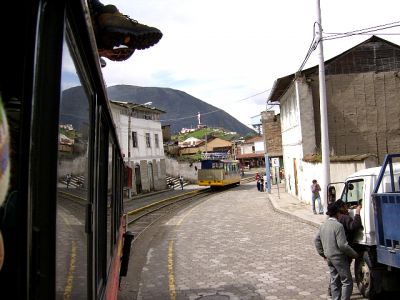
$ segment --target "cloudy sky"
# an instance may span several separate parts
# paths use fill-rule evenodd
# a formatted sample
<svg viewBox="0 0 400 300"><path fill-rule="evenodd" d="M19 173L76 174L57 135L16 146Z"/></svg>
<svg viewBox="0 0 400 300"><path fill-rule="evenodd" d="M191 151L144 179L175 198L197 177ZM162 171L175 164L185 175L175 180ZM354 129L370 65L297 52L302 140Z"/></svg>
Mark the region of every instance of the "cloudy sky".
<svg viewBox="0 0 400 300"><path fill-rule="evenodd" d="M317 0L184 0L110 0L102 4L115 4L123 14L127 15L143 24L156 27L162 31L163 37L157 45L145 50L136 50L132 57L123 62L114 62L107 60L107 66L102 69L107 86L126 84L150 87L166 87L180 90L224 110L246 125L250 125L252 117L257 115L266 108L266 99L273 84L276 79L296 72L300 67L306 55L313 37L313 25L317 18ZM388 24L395 27L377 32L323 41L325 61L368 39L373 34L400 45L400 0L321 0L321 13L324 37L331 33L343 33ZM318 64L318 51L314 51L308 60L305 69Z"/></svg>

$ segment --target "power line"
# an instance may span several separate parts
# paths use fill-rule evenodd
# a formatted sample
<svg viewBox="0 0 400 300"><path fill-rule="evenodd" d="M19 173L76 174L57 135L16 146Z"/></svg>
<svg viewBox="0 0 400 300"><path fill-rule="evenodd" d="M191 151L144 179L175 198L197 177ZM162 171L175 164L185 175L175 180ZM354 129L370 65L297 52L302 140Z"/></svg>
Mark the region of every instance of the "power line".
<svg viewBox="0 0 400 300"><path fill-rule="evenodd" d="M252 95L244 98L233 101L231 102L237 102L244 101L267 92L271 90L273 88L270 88L263 91ZM159 120L163 122L172 121L177 121L186 119L197 118L198 116L198 114L194 115L192 115L184 117L171 119ZM201 113L202 116L213 113L221 111L225 111L221 109L217 109L217 110Z"/></svg>
<svg viewBox="0 0 400 300"><path fill-rule="evenodd" d="M243 101L254 97L262 94L267 92L271 90L273 88L268 88L270 89L267 89L263 91L253 95L249 96L245 98L234 101L235 102Z"/></svg>
<svg viewBox="0 0 400 300"><path fill-rule="evenodd" d="M351 36L356 35L361 35L368 34L379 31L396 27L400 27L400 21L397 21L389 23L365 28L342 33L323 33L328 35L328 36L322 38L322 40L332 40ZM308 60L312 53L316 48L320 41L315 41L315 25L319 23L314 21L313 28L313 37L306 55L298 71L301 72ZM387 35L400 35L400 34L396 33L380 33Z"/></svg>
<svg viewBox="0 0 400 300"><path fill-rule="evenodd" d="M351 31L343 33L330 33L326 32L325 34L334 36L335 35L341 35L350 34L366 30L376 29L377 30L382 30L387 28L382 28L378 29L376 28L387 26L396 24L400 23L400 21L396 21L394 22L393 22L385 24L374 26L361 29Z"/></svg>
<svg viewBox="0 0 400 300"><path fill-rule="evenodd" d="M315 40L315 25L319 23L315 22L314 21L313 28L313 37L306 55L298 71L298 72L302 71L302 70L309 58L311 54L316 48L319 42Z"/></svg>
<svg viewBox="0 0 400 300"><path fill-rule="evenodd" d="M396 27L400 27L400 21L396 21L389 23L360 29L342 33L324 33L328 35L328 36L322 38L322 40L332 40L347 37L354 35L360 35L392 28ZM298 71L300 72L304 67L312 53L316 48L321 40L315 40L316 35L315 32L315 25L319 25L318 22L314 22L313 27L313 37L306 55ZM263 91L244 98L232 102L239 102L244 101L267 92L273 88L270 88ZM197 118L198 114L192 115L184 117L171 119L159 120L162 121L176 121L193 118ZM222 109L218 109L210 112L201 113L201 115L205 115L213 113L220 111L224 111ZM400 34L396 33L380 33L387 35L400 35ZM321 30L323 32L321 27L320 31Z"/></svg>
<svg viewBox="0 0 400 300"><path fill-rule="evenodd" d="M343 33L333 33L327 37L323 37L323 40L331 40L343 38L355 35L363 35L368 33L368 34L379 31L392 28L399 27L400 27L400 21L397 22L389 23L388 24L376 26L368 28L361 29ZM397 35L399 34L395 34L393 35Z"/></svg>
<svg viewBox="0 0 400 300"><path fill-rule="evenodd" d="M198 117L198 114L194 115L178 118L172 119L159 120L162 121L176 121L180 120L193 118ZM204 113L201 113L201 115L205 115L213 113L220 111L222 111L222 109L218 109L216 110Z"/></svg>

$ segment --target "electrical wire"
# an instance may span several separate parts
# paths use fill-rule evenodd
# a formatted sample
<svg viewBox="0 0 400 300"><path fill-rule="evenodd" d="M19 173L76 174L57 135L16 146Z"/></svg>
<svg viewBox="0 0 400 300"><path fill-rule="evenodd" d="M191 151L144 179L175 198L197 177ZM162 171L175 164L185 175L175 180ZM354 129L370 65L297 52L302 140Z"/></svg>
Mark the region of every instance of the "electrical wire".
<svg viewBox="0 0 400 300"><path fill-rule="evenodd" d="M400 21L396 22L390 23L384 25L376 26L368 28L357 30L352 31L344 33L334 33L328 36L324 37L323 38L324 41L338 39L347 37L355 35L360 35L369 34L383 30L398 27L400 27ZM386 26L384 27L381 26Z"/></svg>
<svg viewBox="0 0 400 300"><path fill-rule="evenodd" d="M313 37L306 55L298 71L299 72L301 72L309 58L311 54L316 48L319 42L319 40L317 41L315 40L316 36L315 31L315 25L320 23L316 22L314 22L313 27Z"/></svg>
<svg viewBox="0 0 400 300"><path fill-rule="evenodd" d="M322 38L322 40L330 40L342 38L347 37L354 35L360 35L392 28L396 27L400 27L400 21L398 21L389 23L351 31L343 33L324 33L328 35ZM306 55L298 71L301 72L308 60L312 53L317 47L321 40L316 40L315 25L319 25L318 21L313 23L313 37L309 47ZM165 122L176 121L198 117L198 114L192 115L184 117L171 119L159 120ZM263 91L253 95L234 101L232 102L237 102L244 101L267 92L273 88L270 88ZM201 115L205 115L221 111L223 111L222 109L218 109L210 112L201 113ZM396 33L386 33L386 35L400 35ZM324 32L321 27L321 32Z"/></svg>
<svg viewBox="0 0 400 300"><path fill-rule="evenodd" d="M330 33L326 32L324 33L331 36L340 35L350 34L366 30L374 29L379 30L387 29L386 28L378 29L377 28L390 25L399 24L400 22L400 21L396 21L394 22L393 22L385 24L374 26L361 29L351 31L343 33Z"/></svg>
<svg viewBox="0 0 400 300"><path fill-rule="evenodd" d="M270 88L263 91L252 95L244 98L233 101L232 101L233 103L242 101L247 100L254 97L262 94L267 92L271 90L273 88ZM197 118L198 116L198 114L194 115L192 115L184 117L179 118L169 119L160 120L160 121L165 122L177 121L186 119ZM200 112L201 116L202 116L213 113L221 111L222 111L226 112L222 109L217 109L217 110L201 113Z"/></svg>
<svg viewBox="0 0 400 300"><path fill-rule="evenodd" d="M371 34L369 33L375 32L400 26L400 21L396 21L390 23L364 28L343 33L323 33L329 35L322 38L323 41L332 40L351 36L356 35ZM319 23L314 21L313 30L313 38L309 48L305 57L298 71L298 73L302 71L304 67L312 53L316 48L320 40L315 40L316 35L315 32L315 25ZM387 33L387 35L400 35L396 33L395 34ZM323 32L322 28L320 32Z"/></svg>

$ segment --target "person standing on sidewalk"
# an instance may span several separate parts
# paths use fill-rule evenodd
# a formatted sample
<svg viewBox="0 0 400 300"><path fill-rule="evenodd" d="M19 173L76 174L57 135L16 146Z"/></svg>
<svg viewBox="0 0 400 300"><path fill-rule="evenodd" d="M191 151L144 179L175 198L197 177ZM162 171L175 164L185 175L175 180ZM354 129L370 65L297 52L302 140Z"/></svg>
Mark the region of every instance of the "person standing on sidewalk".
<svg viewBox="0 0 400 300"><path fill-rule="evenodd" d="M258 173L257 172L255 178L257 186L257 190L260 191L260 174Z"/></svg>
<svg viewBox="0 0 400 300"><path fill-rule="evenodd" d="M340 210L338 203L329 204L327 214L329 217L320 227L318 232L314 240L315 247L319 255L323 257L327 262L329 268L332 299L335 300L349 300L352 293L353 287L352 275L350 269L349 258L357 258L358 254L348 244L343 225L338 221Z"/></svg>
<svg viewBox="0 0 400 300"><path fill-rule="evenodd" d="M183 186L184 182L183 177L181 174L179 177L179 181L181 188L181 190L183 190Z"/></svg>
<svg viewBox="0 0 400 300"><path fill-rule="evenodd" d="M320 193L319 193L321 190L320 186L317 181L317 180L314 179L312 182L311 188L312 196L312 205L313 213L316 214L317 214L315 206L315 201L319 202L318 203L319 214L323 214L323 209L322 207Z"/></svg>

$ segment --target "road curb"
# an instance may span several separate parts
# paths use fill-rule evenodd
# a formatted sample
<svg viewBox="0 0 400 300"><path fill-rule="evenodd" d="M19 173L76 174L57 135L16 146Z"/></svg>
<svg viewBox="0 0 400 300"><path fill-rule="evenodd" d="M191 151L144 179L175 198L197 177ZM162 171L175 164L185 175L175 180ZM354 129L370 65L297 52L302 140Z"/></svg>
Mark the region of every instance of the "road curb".
<svg viewBox="0 0 400 300"><path fill-rule="evenodd" d="M280 208L276 205L275 200L271 199L274 197L272 196L267 194L267 198L273 209L273 210L277 212L288 216L293 217L302 222L315 227L318 228L319 228L320 224L316 222L302 218L302 217L295 215L287 211Z"/></svg>

